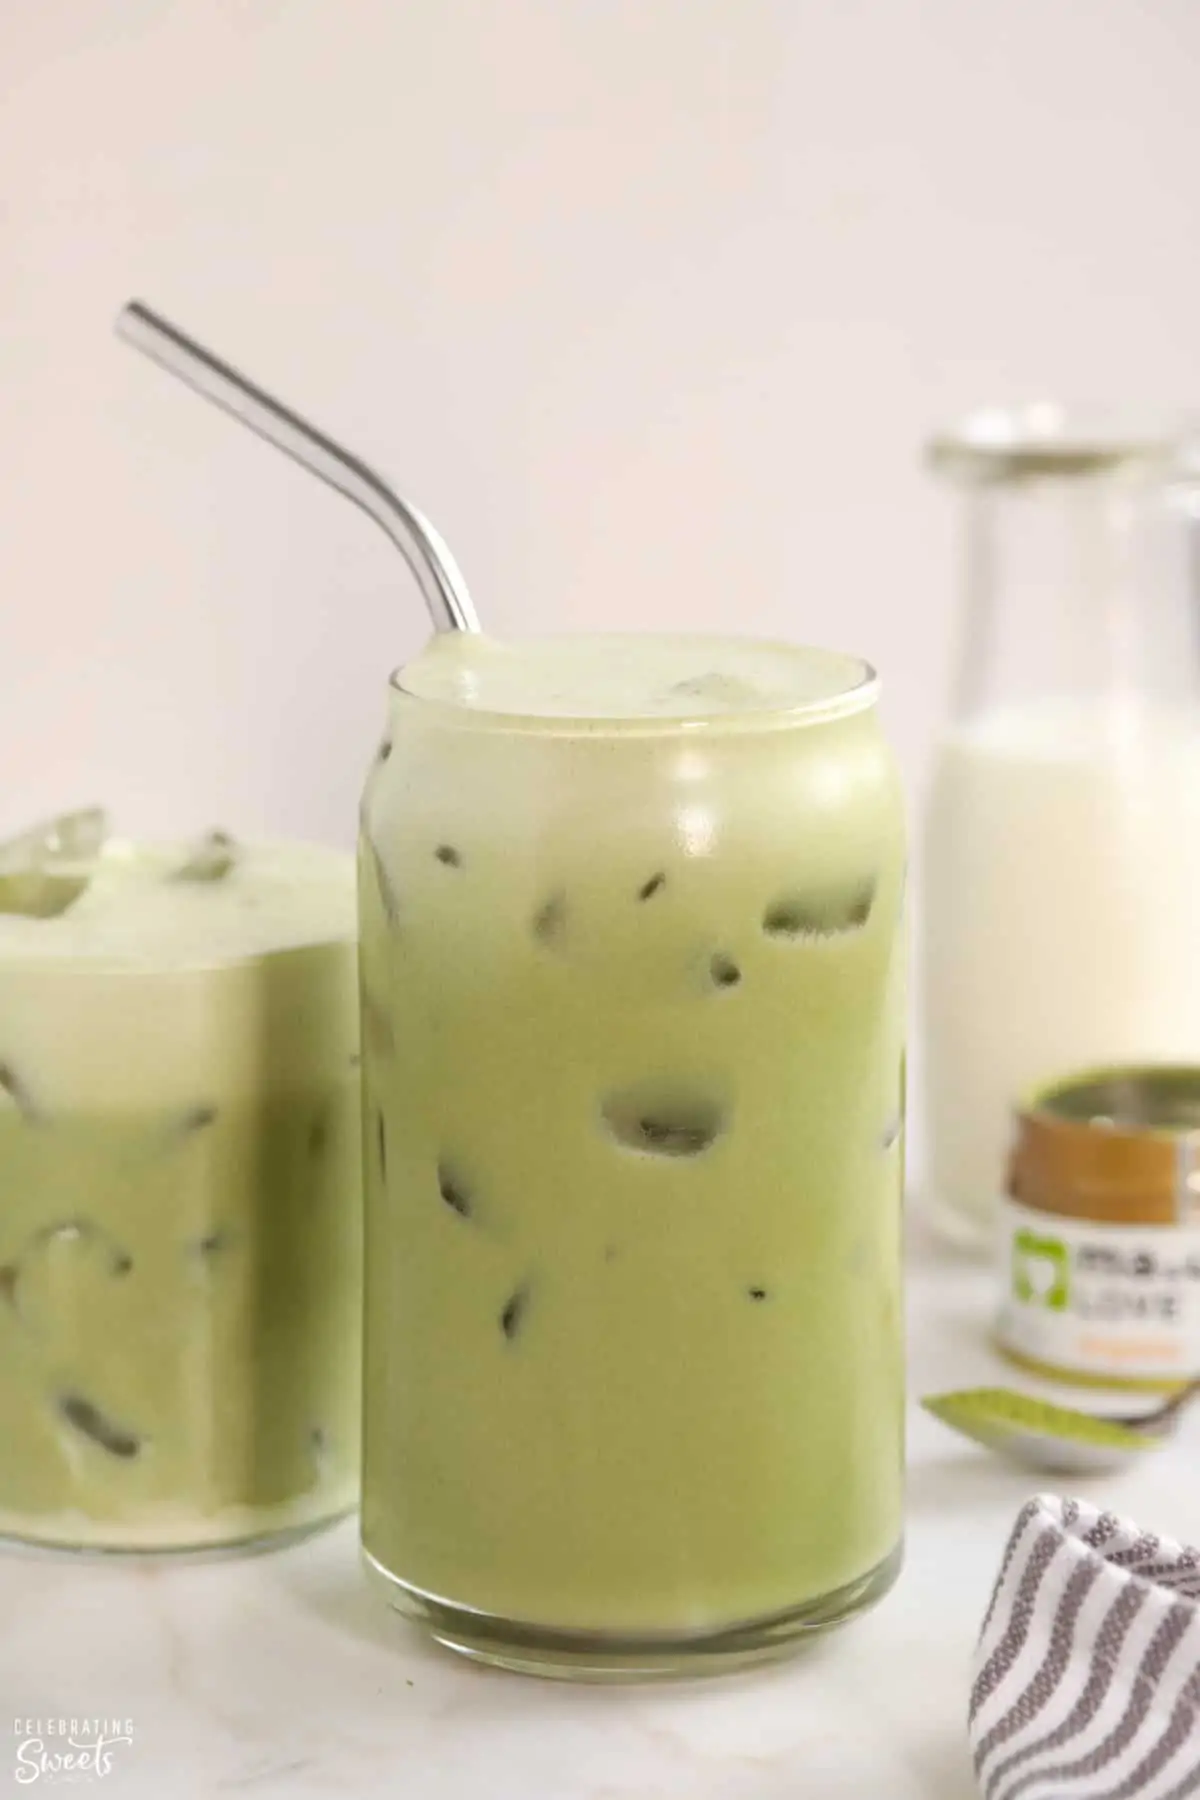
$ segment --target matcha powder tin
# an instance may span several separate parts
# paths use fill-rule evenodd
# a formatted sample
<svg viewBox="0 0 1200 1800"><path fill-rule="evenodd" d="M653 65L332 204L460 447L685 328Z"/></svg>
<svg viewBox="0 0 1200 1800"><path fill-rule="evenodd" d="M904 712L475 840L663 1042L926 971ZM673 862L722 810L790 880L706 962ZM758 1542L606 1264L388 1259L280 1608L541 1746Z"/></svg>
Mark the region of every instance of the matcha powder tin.
<svg viewBox="0 0 1200 1800"><path fill-rule="evenodd" d="M1046 1376L1095 1385L1168 1389L1200 1374L1200 1068L1126 1068L1076 1075L1041 1090L1019 1111L1001 1214L1000 1260L1004 1286L997 1329L998 1344L1011 1359Z"/></svg>

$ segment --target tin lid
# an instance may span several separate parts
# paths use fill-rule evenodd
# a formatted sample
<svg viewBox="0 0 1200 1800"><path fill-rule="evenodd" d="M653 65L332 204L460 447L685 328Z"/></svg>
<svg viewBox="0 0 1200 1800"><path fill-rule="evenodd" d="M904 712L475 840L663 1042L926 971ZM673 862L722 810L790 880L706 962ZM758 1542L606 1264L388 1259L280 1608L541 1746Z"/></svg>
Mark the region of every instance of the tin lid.
<svg viewBox="0 0 1200 1800"><path fill-rule="evenodd" d="M1200 1223L1200 1067L1151 1066L1082 1072L1040 1089L1019 1109L1008 1173L1008 1193L1021 1204L1050 1214L1098 1222L1135 1225Z"/></svg>

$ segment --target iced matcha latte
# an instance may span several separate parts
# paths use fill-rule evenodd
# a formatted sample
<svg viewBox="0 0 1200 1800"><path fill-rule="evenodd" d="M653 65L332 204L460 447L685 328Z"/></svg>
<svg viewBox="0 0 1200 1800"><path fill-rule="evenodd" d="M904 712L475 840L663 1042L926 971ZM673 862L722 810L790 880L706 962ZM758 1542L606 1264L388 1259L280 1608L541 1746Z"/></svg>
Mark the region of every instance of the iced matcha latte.
<svg viewBox="0 0 1200 1800"><path fill-rule="evenodd" d="M179 1549L258 1539L308 1528L352 1505L357 1483L360 1141L352 863L335 852L299 846L243 847L218 836L192 850L107 845L31 872L0 850L0 1536L82 1548Z"/></svg>
<svg viewBox="0 0 1200 1800"><path fill-rule="evenodd" d="M364 1544L368 1567L392 1602L468 1653L547 1672L650 1672L768 1655L802 1631L847 1616L887 1588L898 1566L902 1491L901 1202L903 829L897 778L875 717L875 682L864 665L833 653L722 641L628 637L500 645L444 638L395 679L389 728L365 796L360 867L367 1193Z"/></svg>

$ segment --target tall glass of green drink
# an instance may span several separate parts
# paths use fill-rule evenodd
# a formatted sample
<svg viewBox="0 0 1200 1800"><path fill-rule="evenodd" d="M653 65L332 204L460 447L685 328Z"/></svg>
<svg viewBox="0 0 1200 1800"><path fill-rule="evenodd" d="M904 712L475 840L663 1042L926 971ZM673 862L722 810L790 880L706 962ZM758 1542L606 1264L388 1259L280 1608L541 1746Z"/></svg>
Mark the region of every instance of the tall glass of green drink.
<svg viewBox="0 0 1200 1800"><path fill-rule="evenodd" d="M875 675L851 656L782 645L683 637L582 637L503 646L462 634L444 637L394 678L388 731L364 798L360 880L367 1205L363 1541L368 1568L389 1599L450 1647L547 1675L646 1675L739 1665L853 1614L887 1590L900 1564L903 1459L900 1228L902 1180L904 831L897 773L877 722Z"/></svg>

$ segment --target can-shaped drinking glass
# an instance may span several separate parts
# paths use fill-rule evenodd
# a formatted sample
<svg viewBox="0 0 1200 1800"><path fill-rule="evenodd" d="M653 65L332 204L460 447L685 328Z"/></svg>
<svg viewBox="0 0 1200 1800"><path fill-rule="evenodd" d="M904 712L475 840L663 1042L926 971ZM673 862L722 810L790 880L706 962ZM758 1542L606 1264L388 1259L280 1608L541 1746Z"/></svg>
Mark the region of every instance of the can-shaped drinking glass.
<svg viewBox="0 0 1200 1800"><path fill-rule="evenodd" d="M877 719L877 679L866 664L834 652L708 638L609 636L500 645L444 638L393 679L388 728L364 796L360 868L367 1216L363 1540L368 1568L394 1604L458 1650L529 1671L601 1677L737 1665L855 1612L889 1587L900 1561L903 1462L900 1237L902 1180L904 830L898 776Z"/></svg>

